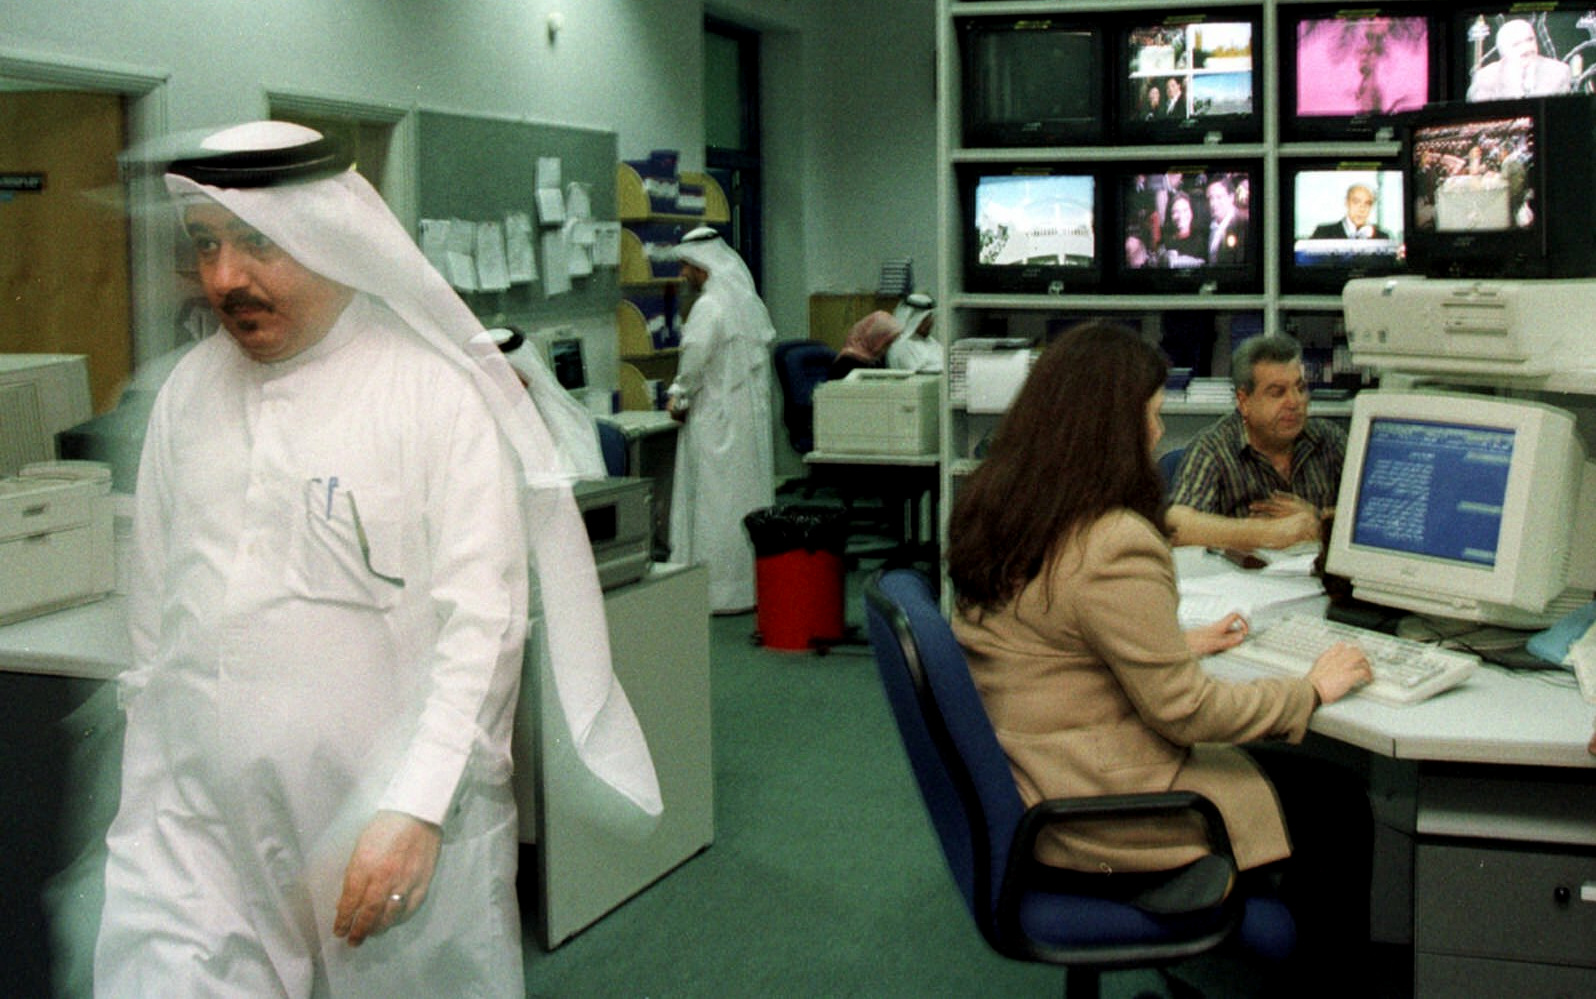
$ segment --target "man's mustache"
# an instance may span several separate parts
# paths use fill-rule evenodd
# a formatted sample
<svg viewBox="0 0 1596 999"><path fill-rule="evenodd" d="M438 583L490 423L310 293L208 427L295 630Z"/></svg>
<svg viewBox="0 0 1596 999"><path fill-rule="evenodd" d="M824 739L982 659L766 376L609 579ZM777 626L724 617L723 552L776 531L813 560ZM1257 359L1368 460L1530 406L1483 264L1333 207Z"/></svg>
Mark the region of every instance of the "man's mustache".
<svg viewBox="0 0 1596 999"><path fill-rule="evenodd" d="M242 310L273 311L271 304L242 291L235 290L226 294L217 307L220 312L230 315L237 311Z"/></svg>

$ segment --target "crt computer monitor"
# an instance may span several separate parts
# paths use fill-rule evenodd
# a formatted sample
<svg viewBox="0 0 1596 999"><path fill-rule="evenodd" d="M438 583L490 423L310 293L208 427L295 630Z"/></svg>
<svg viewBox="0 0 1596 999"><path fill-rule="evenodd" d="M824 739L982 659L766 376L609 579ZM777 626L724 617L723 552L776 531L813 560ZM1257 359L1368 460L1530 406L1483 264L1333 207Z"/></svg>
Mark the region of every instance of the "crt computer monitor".
<svg viewBox="0 0 1596 999"><path fill-rule="evenodd" d="M91 418L93 414L87 359L84 355L0 353L0 477L13 476L25 465L35 462L54 460L60 457L57 435Z"/></svg>
<svg viewBox="0 0 1596 999"><path fill-rule="evenodd" d="M582 339L575 336L562 336L550 340L548 344L549 365L558 383L567 390L578 390L587 388L588 382Z"/></svg>
<svg viewBox="0 0 1596 999"><path fill-rule="evenodd" d="M1403 177L1395 162L1361 161L1291 161L1280 163L1281 196L1285 212L1282 224L1281 285L1290 294L1339 294L1348 279L1398 273L1405 264Z"/></svg>
<svg viewBox="0 0 1596 999"><path fill-rule="evenodd" d="M1096 175L1079 166L1014 165L1008 166L982 164L960 171L966 291L996 293L1051 293L1093 290L1099 286L1102 269L1097 230L1102 192Z"/></svg>
<svg viewBox="0 0 1596 999"><path fill-rule="evenodd" d="M1318 7L1282 8L1280 16L1281 127L1284 137L1295 140L1333 139L1358 140L1393 136L1392 127L1401 116L1445 97L1445 18L1429 15L1422 5L1407 4L1397 7Z"/></svg>
<svg viewBox="0 0 1596 999"><path fill-rule="evenodd" d="M1116 134L1122 141L1184 144L1220 141L1257 141L1262 135L1261 93L1260 18L1239 7L1199 11L1182 11L1162 20L1134 19L1120 31Z"/></svg>
<svg viewBox="0 0 1596 999"><path fill-rule="evenodd" d="M1099 25L1048 17L971 17L958 22L961 61L963 145L970 147L1054 146L1100 142L1104 137L1105 33Z"/></svg>
<svg viewBox="0 0 1596 999"><path fill-rule="evenodd" d="M1594 498L1583 485L1588 475L1585 452L1571 412L1536 402L1492 396L1381 390L1361 392L1355 399L1346 457L1326 565L1327 571L1351 579L1356 597L1426 615L1520 628L1543 628L1590 599L1593 585L1590 553L1577 550L1576 520L1590 521Z"/></svg>

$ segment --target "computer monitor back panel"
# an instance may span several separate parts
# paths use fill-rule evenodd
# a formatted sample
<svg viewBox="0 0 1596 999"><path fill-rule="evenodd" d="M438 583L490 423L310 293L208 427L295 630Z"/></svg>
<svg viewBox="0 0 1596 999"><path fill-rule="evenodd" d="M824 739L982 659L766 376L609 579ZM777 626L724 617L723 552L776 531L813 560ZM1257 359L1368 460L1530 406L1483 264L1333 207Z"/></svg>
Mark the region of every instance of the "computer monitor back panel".
<svg viewBox="0 0 1596 999"><path fill-rule="evenodd" d="M56 434L87 420L93 415L86 356L80 355L49 354L0 354L0 477L15 475L25 463L57 459Z"/></svg>

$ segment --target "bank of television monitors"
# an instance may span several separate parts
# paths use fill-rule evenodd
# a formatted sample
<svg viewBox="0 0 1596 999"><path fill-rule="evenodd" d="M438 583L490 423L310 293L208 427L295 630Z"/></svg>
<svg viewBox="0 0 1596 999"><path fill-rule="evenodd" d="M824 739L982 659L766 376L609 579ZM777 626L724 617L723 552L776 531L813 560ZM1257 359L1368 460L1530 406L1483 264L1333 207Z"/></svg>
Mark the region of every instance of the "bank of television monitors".
<svg viewBox="0 0 1596 999"><path fill-rule="evenodd" d="M1282 216L1281 236L1281 284L1286 293L1339 294L1347 279L1396 273L1404 268L1405 208L1402 171L1393 162L1283 161L1280 170Z"/></svg>
<svg viewBox="0 0 1596 999"><path fill-rule="evenodd" d="M1446 98L1446 18L1426 12L1424 5L1410 5L1388 8L1281 7L1280 20L1280 124L1283 137L1289 140L1365 140L1391 137L1401 115Z"/></svg>
<svg viewBox="0 0 1596 999"><path fill-rule="evenodd" d="M1596 97L1540 99L1437 105L1415 115L1405 131L1403 166L1407 198L1406 237L1410 269L1433 276L1524 278L1588 276L1596 271L1596 241L1590 222L1596 199L1589 178L1590 163L1596 154Z"/></svg>
<svg viewBox="0 0 1596 999"><path fill-rule="evenodd" d="M1105 31L1099 26L1046 17L974 18L959 21L962 68L963 144L970 147L1053 146L1101 142L1106 134L1104 90L1107 77Z"/></svg>
<svg viewBox="0 0 1596 999"><path fill-rule="evenodd" d="M1596 2L1581 3L1502 4L1492 7L1471 7L1457 10L1452 27L1453 83L1456 94L1470 102L1592 93L1596 62Z"/></svg>
<svg viewBox="0 0 1596 999"><path fill-rule="evenodd" d="M1117 136L1126 142L1195 143L1218 141L1257 141L1262 136L1261 90L1261 61L1256 50L1261 35L1259 18L1242 9L1217 8L1211 13L1184 12L1162 20L1131 19L1120 31Z"/></svg>
<svg viewBox="0 0 1596 999"><path fill-rule="evenodd" d="M1262 164L1246 160L1199 165L1172 163L1124 164L1118 177L1112 231L1116 290L1177 293L1197 291L1248 293L1261 290L1260 223L1252 217L1254 206L1262 203Z"/></svg>
<svg viewBox="0 0 1596 999"><path fill-rule="evenodd" d="M1080 165L982 164L962 167L959 176L963 232L965 287L969 291L993 293L1056 293L1090 291L1100 288L1104 271L1097 230L1105 191L1093 171Z"/></svg>

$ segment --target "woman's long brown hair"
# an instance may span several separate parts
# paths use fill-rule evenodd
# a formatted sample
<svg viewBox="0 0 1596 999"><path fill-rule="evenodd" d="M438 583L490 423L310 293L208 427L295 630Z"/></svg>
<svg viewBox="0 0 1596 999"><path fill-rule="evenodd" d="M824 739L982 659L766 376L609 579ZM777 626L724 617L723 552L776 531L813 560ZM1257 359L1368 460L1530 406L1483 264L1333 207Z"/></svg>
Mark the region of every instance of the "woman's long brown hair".
<svg viewBox="0 0 1596 999"><path fill-rule="evenodd" d="M1162 526L1165 488L1150 454L1145 406L1167 378L1167 365L1161 354L1126 326L1106 321L1090 321L1067 330L1043 351L993 438L986 460L960 487L950 518L947 567L960 609L1000 609L1043 570L1049 556L1074 530L1117 508L1129 509Z"/></svg>

